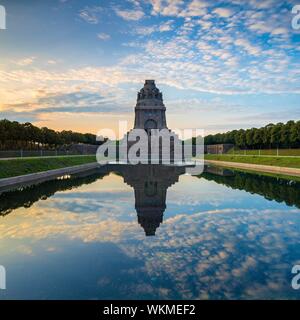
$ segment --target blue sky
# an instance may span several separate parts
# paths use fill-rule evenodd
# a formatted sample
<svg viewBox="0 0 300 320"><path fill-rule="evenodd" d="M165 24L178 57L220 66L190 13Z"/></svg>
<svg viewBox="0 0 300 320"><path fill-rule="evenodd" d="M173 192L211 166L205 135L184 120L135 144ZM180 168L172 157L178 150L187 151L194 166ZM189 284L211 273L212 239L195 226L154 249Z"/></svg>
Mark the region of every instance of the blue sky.
<svg viewBox="0 0 300 320"><path fill-rule="evenodd" d="M0 30L0 117L20 121L30 121L40 126L47 126L58 130L67 129L95 132L104 127L117 127L117 120L127 120L132 124L136 93L142 86L145 79L155 79L159 88L163 91L167 112L168 126L174 128L204 128L206 134L225 131L237 128L257 127L270 123L300 118L300 31L291 29L292 7L300 1L258 0L241 1L165 0L117 1L81 0L8 0L0 0L0 5L5 6L7 14L7 30Z"/></svg>

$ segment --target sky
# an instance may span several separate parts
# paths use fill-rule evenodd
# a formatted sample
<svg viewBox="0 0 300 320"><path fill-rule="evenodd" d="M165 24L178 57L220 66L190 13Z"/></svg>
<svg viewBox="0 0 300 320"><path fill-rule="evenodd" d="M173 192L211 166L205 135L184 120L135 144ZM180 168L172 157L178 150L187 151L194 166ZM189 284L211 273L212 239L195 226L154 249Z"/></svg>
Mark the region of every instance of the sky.
<svg viewBox="0 0 300 320"><path fill-rule="evenodd" d="M119 120L127 120L129 128L133 125L136 95L143 85L145 79L155 79L158 88L162 91L167 111L168 126L175 129L194 128L204 129L206 134L221 132L242 128L260 127L267 124L300 119L300 30L292 29L292 8L300 1L258 0L207 1L201 0L111 0L0 0L0 4L6 8L6 30L0 30L0 117L23 122L29 121L38 126L45 126L58 130L70 130L95 133L104 128L117 129Z"/></svg>

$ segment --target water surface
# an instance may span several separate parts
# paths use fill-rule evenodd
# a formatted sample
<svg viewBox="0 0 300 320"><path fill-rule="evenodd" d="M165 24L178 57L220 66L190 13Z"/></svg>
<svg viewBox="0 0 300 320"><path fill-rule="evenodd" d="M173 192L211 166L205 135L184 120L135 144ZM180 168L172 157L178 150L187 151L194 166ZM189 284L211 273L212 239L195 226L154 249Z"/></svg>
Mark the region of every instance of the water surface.
<svg viewBox="0 0 300 320"><path fill-rule="evenodd" d="M122 169L112 168L75 177L54 180L0 195L0 265L5 266L7 273L7 290L0 290L0 299L249 299L300 298L300 292L291 288L292 266L300 262L300 183L267 176L223 170L211 167L200 176L185 175L181 168L154 166L136 166Z"/></svg>

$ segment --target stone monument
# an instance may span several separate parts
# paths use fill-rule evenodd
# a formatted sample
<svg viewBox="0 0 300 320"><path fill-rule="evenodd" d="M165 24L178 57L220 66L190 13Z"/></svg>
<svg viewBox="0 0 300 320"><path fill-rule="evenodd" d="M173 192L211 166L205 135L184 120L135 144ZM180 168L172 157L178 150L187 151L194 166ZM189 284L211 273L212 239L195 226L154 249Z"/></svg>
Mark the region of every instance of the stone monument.
<svg viewBox="0 0 300 320"><path fill-rule="evenodd" d="M127 152L127 156L130 148L141 140L134 135L139 135L139 131L144 130L146 137L143 144L146 148L147 152L141 156L139 154L136 158L140 157L141 163L157 164L162 163L173 163L176 161L183 161L184 157L183 155L182 144L177 135L167 127L166 116L166 108L163 102L163 98L162 94L156 86L154 80L145 80L145 83L142 89L137 93L137 102L135 108L135 115L134 128L128 132L125 137L126 141L126 147L123 148L123 139L121 142L122 150ZM133 135L133 140L128 138Z"/></svg>
<svg viewBox="0 0 300 320"><path fill-rule="evenodd" d="M167 129L166 118L165 112L166 110L165 106L164 106L162 94L156 86L154 80L146 80L144 86L138 93L137 97L137 101L135 109L135 118L134 129L145 129L149 134L151 129Z"/></svg>

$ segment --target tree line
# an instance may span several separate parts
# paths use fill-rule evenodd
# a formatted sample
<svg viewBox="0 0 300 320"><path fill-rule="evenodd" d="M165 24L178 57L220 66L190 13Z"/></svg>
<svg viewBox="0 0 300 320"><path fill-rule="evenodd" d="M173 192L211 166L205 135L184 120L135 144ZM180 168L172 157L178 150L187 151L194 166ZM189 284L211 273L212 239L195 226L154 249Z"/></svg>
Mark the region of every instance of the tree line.
<svg viewBox="0 0 300 320"><path fill-rule="evenodd" d="M108 174L106 172L102 173L99 173L86 176L74 176L70 179L58 179L52 180L29 186L15 190L6 192L0 194L0 217L6 215L10 213L14 210L21 207L29 208L36 202L42 199L44 200L54 195L56 192L61 191L69 190L80 187L84 184L89 184L94 182L99 179L104 179L102 178Z"/></svg>
<svg viewBox="0 0 300 320"><path fill-rule="evenodd" d="M274 200L280 203L283 202L289 206L293 206L294 205L298 208L300 208L300 182L276 177L276 178L270 176L256 175L251 173L234 171L234 174L231 176L222 176L203 171L205 172L198 177L203 177L204 179L217 182L218 184L222 184L233 189L244 190L250 193L258 194L264 197L268 200Z"/></svg>
<svg viewBox="0 0 300 320"><path fill-rule="evenodd" d="M10 121L6 119L0 121L0 150L9 150L24 149L28 150L45 149L53 149L62 146L81 143L82 144L92 144L94 145L103 143L96 141L96 135L88 133L85 134L66 130L59 132L45 127L39 128L28 122L24 123L20 123L16 121Z"/></svg>
<svg viewBox="0 0 300 320"><path fill-rule="evenodd" d="M99 145L103 142L96 142L96 135L88 133L81 133L64 130L60 132L45 127L39 128L28 122L24 123L20 123L16 121L10 121L6 119L0 121L0 150L9 150L24 149L28 150L45 149L53 149L62 146L81 143L82 144L88 144ZM256 128L235 130L206 136L204 139L206 145L217 144L233 144L242 149L287 148L300 148L300 121L291 121L285 123L269 124L264 127Z"/></svg>
<svg viewBox="0 0 300 320"><path fill-rule="evenodd" d="M233 144L238 147L242 149L256 149L279 148L300 148L300 121L295 121L297 122L291 120L286 123L269 124L263 127L259 128L244 129L229 131L225 133L220 133L206 136L204 140L206 145L219 144Z"/></svg>

